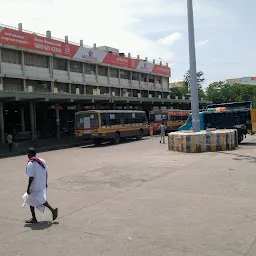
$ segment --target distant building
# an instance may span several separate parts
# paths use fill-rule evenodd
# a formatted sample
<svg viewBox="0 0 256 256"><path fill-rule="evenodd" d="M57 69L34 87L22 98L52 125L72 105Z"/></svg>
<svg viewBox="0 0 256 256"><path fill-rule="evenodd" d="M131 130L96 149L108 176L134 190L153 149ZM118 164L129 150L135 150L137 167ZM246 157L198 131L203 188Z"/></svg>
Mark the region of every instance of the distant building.
<svg viewBox="0 0 256 256"><path fill-rule="evenodd" d="M228 79L227 78L226 83L230 85L237 84L245 84L256 85L256 77L243 77L241 78Z"/></svg>

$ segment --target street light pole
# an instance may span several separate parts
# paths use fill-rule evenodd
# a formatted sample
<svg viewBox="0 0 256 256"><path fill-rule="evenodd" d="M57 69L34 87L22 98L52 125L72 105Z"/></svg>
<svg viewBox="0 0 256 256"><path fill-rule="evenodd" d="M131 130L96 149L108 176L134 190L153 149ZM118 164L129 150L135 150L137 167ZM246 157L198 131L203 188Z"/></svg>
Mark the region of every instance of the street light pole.
<svg viewBox="0 0 256 256"><path fill-rule="evenodd" d="M198 89L197 78L196 63L195 44L194 29L193 8L193 0L187 0L187 6L188 26L189 46L190 66L190 76L191 96L191 101L192 119L192 123L193 131L195 132L199 132L200 130L200 125L199 108Z"/></svg>

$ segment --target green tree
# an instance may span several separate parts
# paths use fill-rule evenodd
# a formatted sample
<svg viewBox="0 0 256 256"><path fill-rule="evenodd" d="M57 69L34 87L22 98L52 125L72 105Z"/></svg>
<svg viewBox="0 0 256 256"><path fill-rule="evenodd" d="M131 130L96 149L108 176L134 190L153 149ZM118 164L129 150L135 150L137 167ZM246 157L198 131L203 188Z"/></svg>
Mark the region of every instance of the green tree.
<svg viewBox="0 0 256 256"><path fill-rule="evenodd" d="M198 72L197 73L197 80L198 88L201 89L202 89L202 86L205 80L204 75L205 74L201 71L200 71ZM183 81L184 81L185 86L188 90L189 91L191 86L190 83L190 70L189 70L185 73L184 77Z"/></svg>
<svg viewBox="0 0 256 256"><path fill-rule="evenodd" d="M215 82L209 85L207 89L206 88L206 93L207 99L212 101L215 103L232 102L247 101L251 101L255 104L253 105L256 106L256 86L254 85L249 85L239 84L229 85L222 81L218 81L220 82Z"/></svg>

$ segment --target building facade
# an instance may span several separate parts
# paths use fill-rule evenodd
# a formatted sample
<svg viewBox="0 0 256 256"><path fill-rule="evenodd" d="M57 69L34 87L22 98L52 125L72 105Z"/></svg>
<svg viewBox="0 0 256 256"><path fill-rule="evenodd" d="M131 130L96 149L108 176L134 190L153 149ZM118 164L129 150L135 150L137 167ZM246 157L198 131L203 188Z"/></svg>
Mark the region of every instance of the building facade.
<svg viewBox="0 0 256 256"><path fill-rule="evenodd" d="M243 78L238 78L228 79L227 78L226 83L230 85L237 84L245 84L256 85L256 77L241 77Z"/></svg>
<svg viewBox="0 0 256 256"><path fill-rule="evenodd" d="M63 40L52 38L51 32L47 31L45 36L23 30L20 23L18 29L0 25L0 132L1 142L4 143L6 133L15 131L18 137L26 137L27 133L36 141L38 137L61 136L62 131L73 127L74 113L79 110L90 109L141 109L149 112L152 108L177 108L190 109L190 100L178 99L169 89L169 79L171 71L168 65L157 64L146 59L132 58L121 53L116 49L110 47L84 46L82 40L77 44L69 42L68 37ZM201 101L202 106L208 103Z"/></svg>

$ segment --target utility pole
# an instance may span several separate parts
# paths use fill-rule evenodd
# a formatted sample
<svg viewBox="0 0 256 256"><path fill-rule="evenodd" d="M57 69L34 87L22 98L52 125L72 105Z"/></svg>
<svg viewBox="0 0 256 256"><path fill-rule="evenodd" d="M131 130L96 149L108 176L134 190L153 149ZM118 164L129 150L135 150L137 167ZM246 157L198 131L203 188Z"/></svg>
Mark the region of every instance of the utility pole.
<svg viewBox="0 0 256 256"><path fill-rule="evenodd" d="M199 106L198 91L197 76L196 63L195 42L194 29L193 8L193 0L187 0L187 6L188 26L189 46L190 67L190 76L191 96L191 100L192 120L192 124L193 130L194 132L198 132L200 131L200 127Z"/></svg>

